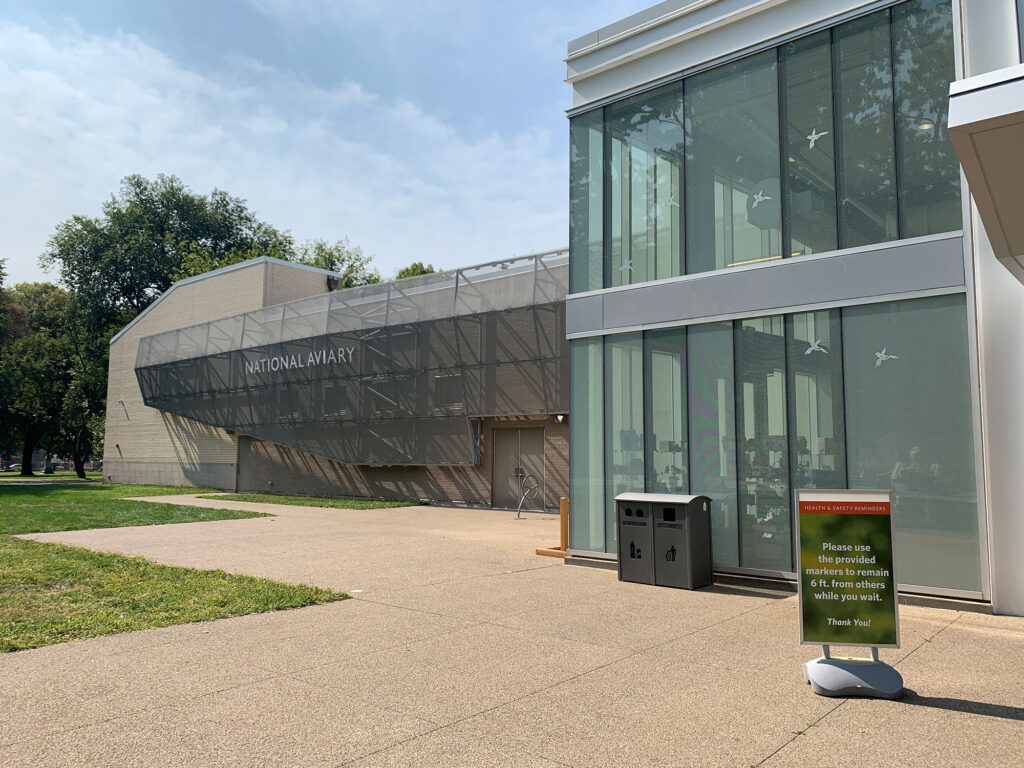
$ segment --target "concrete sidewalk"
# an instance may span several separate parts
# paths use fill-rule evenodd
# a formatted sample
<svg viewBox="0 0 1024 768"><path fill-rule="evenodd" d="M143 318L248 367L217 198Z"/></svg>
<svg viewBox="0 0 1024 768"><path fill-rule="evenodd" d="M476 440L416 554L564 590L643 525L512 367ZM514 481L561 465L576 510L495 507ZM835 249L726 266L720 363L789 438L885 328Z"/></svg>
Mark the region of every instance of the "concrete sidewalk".
<svg viewBox="0 0 1024 768"><path fill-rule="evenodd" d="M557 542L558 518L533 515L516 522L514 512L423 507L359 511L248 504L174 497L174 503L254 508L277 517L34 535L27 537L145 556L158 562L235 571L347 590L356 598L342 603L101 638L0 656L0 765L574 766L1017 765L1024 763L1024 619L901 606L902 649L881 654L900 669L912 694L902 701L832 700L814 696L802 679L800 665L818 650L797 645L796 598L752 589L719 587L690 592L619 583L614 572L565 566L558 559L537 557L533 548Z"/></svg>

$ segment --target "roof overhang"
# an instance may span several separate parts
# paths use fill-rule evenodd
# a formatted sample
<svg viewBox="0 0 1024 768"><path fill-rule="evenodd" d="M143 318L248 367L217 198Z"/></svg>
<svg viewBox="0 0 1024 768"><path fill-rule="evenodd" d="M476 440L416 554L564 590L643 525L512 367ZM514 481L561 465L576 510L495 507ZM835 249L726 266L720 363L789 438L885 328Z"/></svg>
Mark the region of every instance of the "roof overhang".
<svg viewBox="0 0 1024 768"><path fill-rule="evenodd" d="M1009 67L952 83L950 89L949 132L972 194L996 257L1020 282L1024 283L1024 64Z"/></svg>

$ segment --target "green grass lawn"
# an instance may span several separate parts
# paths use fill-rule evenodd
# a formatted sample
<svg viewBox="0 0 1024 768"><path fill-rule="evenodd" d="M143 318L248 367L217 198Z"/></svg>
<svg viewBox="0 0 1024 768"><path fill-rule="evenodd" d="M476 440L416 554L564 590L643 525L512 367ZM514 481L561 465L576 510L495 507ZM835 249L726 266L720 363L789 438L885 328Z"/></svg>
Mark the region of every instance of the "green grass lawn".
<svg viewBox="0 0 1024 768"><path fill-rule="evenodd" d="M161 565L146 560L56 544L20 540L8 535L0 535L0 653L95 636L304 606L348 598L344 593L246 576ZM26 533L257 517L268 515L234 510L215 510L171 504L130 501L124 497L211 492L207 489L84 483L24 485L0 484L0 534Z"/></svg>
<svg viewBox="0 0 1024 768"><path fill-rule="evenodd" d="M0 535L0 653L102 635L306 606L346 599L346 594L308 586L291 585L254 577L228 574L219 570L197 570L156 564L141 558L96 552L82 548L23 540Z"/></svg>
<svg viewBox="0 0 1024 768"><path fill-rule="evenodd" d="M129 501L123 497L210 492L210 489L180 488L93 483L69 484L0 485L0 533L22 533L72 530L258 517L264 515L247 511L206 509L169 504Z"/></svg>
<svg viewBox="0 0 1024 768"><path fill-rule="evenodd" d="M18 472L0 472L0 482L5 481L11 481L39 479L78 479L77 474L73 471L60 471L47 475L40 471L35 472L33 476L26 478L22 477ZM102 480L102 471L89 471L85 473L87 479L98 480Z"/></svg>
<svg viewBox="0 0 1024 768"><path fill-rule="evenodd" d="M375 509L417 505L423 503L419 501L387 500L377 500L357 498L333 498L279 495L256 493L239 493L218 496L204 495L200 497L229 501L237 501L346 509Z"/></svg>

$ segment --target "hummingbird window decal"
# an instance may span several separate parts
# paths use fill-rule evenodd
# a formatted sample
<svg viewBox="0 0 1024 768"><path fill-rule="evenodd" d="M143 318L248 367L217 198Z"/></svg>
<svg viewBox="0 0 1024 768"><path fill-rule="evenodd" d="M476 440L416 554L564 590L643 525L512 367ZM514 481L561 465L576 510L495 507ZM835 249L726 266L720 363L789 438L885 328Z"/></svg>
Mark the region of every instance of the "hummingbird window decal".
<svg viewBox="0 0 1024 768"><path fill-rule="evenodd" d="M818 132L815 127L810 134L805 137L809 142L809 150L813 150L817 141L830 133L829 131Z"/></svg>
<svg viewBox="0 0 1024 768"><path fill-rule="evenodd" d="M804 353L806 355L810 355L815 352L821 352L828 355L828 350L821 346L821 339L819 338L812 342Z"/></svg>
<svg viewBox="0 0 1024 768"><path fill-rule="evenodd" d="M760 203L773 199L772 197L764 194L764 190L762 187L753 197L753 201L752 208L756 208Z"/></svg>
<svg viewBox="0 0 1024 768"><path fill-rule="evenodd" d="M876 359L874 367L877 369L881 367L882 363L890 360L899 359L899 356L887 354L887 348L883 347L882 351L874 353Z"/></svg>

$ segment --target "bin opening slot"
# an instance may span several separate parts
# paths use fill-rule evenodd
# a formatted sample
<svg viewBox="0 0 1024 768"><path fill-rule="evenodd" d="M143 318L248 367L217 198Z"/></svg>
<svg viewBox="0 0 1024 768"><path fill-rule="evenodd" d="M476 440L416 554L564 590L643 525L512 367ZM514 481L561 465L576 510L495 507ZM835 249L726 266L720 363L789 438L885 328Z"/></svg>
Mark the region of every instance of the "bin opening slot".
<svg viewBox="0 0 1024 768"><path fill-rule="evenodd" d="M676 522L676 511L674 507L663 507L662 513L663 520L667 522Z"/></svg>

